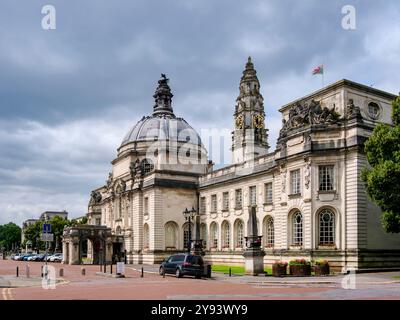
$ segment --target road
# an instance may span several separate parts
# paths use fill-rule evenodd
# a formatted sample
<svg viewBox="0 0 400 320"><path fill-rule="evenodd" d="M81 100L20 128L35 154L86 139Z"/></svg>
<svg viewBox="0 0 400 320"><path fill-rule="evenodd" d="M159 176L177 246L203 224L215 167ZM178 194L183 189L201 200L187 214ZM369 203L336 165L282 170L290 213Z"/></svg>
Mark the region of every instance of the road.
<svg viewBox="0 0 400 320"><path fill-rule="evenodd" d="M99 275L99 266L72 266L52 263L48 264L54 268L59 282L55 285L54 289L42 287L42 281L40 277L42 262L22 262L6 260L0 260L0 300L98 300L134 300L138 299L151 300L196 300L200 299L220 300L297 299L311 300L320 299L324 300L363 299L400 299L400 272L364 274L353 276L345 281L342 276L295 278L252 277L244 276L229 277L221 274L213 274L213 279L196 279L188 277L178 279L173 276L162 277L158 275L156 266L143 266L145 270L144 277L141 277L140 266L126 265L126 278L112 278ZM26 278L25 272L27 263L30 267L30 278ZM64 269L64 277L58 277L60 268ZM19 278L15 277L17 265L19 269ZM85 275L80 271L85 267Z"/></svg>

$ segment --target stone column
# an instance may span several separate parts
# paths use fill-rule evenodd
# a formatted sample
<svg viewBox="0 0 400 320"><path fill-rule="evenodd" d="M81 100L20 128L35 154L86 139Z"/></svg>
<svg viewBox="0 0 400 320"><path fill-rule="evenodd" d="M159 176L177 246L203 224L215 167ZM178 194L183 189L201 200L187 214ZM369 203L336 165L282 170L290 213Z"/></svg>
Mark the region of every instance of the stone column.
<svg viewBox="0 0 400 320"><path fill-rule="evenodd" d="M256 215L256 206L252 206L250 209L248 227L248 235L249 236L245 237L246 241L246 248L243 254L245 261L245 273L248 275L256 275L264 273L264 264L263 260L265 253L261 247L261 240L262 236L258 236L257 220Z"/></svg>
<svg viewBox="0 0 400 320"><path fill-rule="evenodd" d="M73 239L70 243L70 251L69 264L75 265L80 264L79 255L79 239Z"/></svg>
<svg viewBox="0 0 400 320"><path fill-rule="evenodd" d="M65 260L67 259L67 245L65 241L63 239L62 244L62 251L63 257L62 264L69 264L69 261Z"/></svg>

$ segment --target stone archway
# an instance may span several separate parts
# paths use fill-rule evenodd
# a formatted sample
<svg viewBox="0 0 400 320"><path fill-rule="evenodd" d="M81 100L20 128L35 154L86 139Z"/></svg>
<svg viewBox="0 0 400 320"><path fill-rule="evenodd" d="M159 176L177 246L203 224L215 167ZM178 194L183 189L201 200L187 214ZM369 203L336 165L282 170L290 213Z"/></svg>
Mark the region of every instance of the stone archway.
<svg viewBox="0 0 400 320"><path fill-rule="evenodd" d="M82 264L82 258L84 243L90 242L90 247L88 244L88 253L92 258L92 263L97 264L110 263L112 259L113 248L112 243L111 229L104 226L88 225L82 225L78 226L65 228L62 236L63 250L63 264Z"/></svg>

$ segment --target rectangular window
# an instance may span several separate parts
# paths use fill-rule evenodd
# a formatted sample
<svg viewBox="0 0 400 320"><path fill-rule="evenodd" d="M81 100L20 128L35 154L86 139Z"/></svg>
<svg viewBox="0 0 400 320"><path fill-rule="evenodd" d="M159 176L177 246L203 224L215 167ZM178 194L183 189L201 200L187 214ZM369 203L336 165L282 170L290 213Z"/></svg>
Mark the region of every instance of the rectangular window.
<svg viewBox="0 0 400 320"><path fill-rule="evenodd" d="M256 186L251 186L249 189L249 195L250 199L249 204L253 206L257 205L257 190Z"/></svg>
<svg viewBox="0 0 400 320"><path fill-rule="evenodd" d="M332 165L322 165L324 166L319 166L319 190L322 191L333 191L334 189L334 166Z"/></svg>
<svg viewBox="0 0 400 320"><path fill-rule="evenodd" d="M146 197L144 199L144 215L148 215L149 213L149 199L150 198Z"/></svg>
<svg viewBox="0 0 400 320"><path fill-rule="evenodd" d="M241 189L237 189L236 191L235 189L235 208L237 209L241 209L242 207L242 191Z"/></svg>
<svg viewBox="0 0 400 320"><path fill-rule="evenodd" d="M223 195L223 210L228 211L229 209L229 192L224 192Z"/></svg>
<svg viewBox="0 0 400 320"><path fill-rule="evenodd" d="M205 197L201 197L200 200L200 214L205 214L206 212L206 199Z"/></svg>
<svg viewBox="0 0 400 320"><path fill-rule="evenodd" d="M273 202L273 197L272 182L265 184L265 203L268 204L272 204Z"/></svg>
<svg viewBox="0 0 400 320"><path fill-rule="evenodd" d="M95 223L97 225L101 225L101 218L96 218Z"/></svg>
<svg viewBox="0 0 400 320"><path fill-rule="evenodd" d="M217 194L216 196L215 194L211 196L211 212L215 212L213 213L217 212Z"/></svg>
<svg viewBox="0 0 400 320"><path fill-rule="evenodd" d="M300 169L296 169L298 170L291 171L290 175L291 183L291 194L295 195L301 193L300 188Z"/></svg>

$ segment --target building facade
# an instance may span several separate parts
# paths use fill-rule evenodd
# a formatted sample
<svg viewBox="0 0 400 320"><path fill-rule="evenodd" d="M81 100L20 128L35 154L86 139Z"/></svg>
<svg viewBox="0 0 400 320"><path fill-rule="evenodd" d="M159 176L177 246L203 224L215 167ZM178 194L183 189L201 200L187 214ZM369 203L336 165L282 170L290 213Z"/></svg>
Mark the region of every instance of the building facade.
<svg viewBox="0 0 400 320"><path fill-rule="evenodd" d="M368 166L362 145L378 122L391 124L391 101L397 96L347 80L341 80L318 91L283 106L280 110L282 114L282 125L275 150L269 150L268 133L266 126L264 106L256 71L250 57L241 78L233 119L232 146L233 164L215 171L198 134L184 119L175 116L172 106L172 94L165 75L161 79L154 95L155 101L152 115L143 117L128 133L119 148L106 184L93 191L89 205L89 224L100 224L110 228L116 240L112 248L118 252L124 252L129 263L156 263L171 253L184 250L189 239L189 226L182 213L185 208L195 208L201 219L200 235L206 250L205 259L213 263L234 265L244 263L243 252L250 206L257 206L258 229L263 237L264 261L266 265L278 260L289 260L294 258L327 259L336 270L375 268L391 268L400 266L400 235L385 234L380 223L381 210L368 199L361 178L361 170Z"/></svg>

